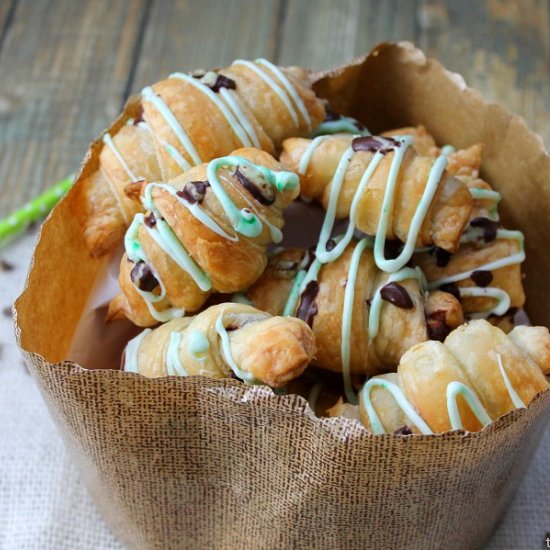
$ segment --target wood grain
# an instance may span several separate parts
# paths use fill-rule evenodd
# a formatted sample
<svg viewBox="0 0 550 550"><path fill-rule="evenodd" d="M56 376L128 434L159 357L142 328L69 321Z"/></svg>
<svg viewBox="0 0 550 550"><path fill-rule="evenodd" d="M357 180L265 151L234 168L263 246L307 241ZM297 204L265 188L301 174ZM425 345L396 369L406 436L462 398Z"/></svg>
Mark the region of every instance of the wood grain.
<svg viewBox="0 0 550 550"><path fill-rule="evenodd" d="M91 139L118 113L130 69L133 49L144 4L144 0L76 2L69 0L51 2L19 0L11 24L7 30L0 53L0 204L0 215L7 213L77 168Z"/></svg>
<svg viewBox="0 0 550 550"><path fill-rule="evenodd" d="M137 66L132 92L137 92L144 86L164 78L172 72L190 70L198 68L223 67L240 57L248 58L263 57L273 58L276 47L278 25L280 14L280 0L257 1L253 0L163 0L154 3L149 16L140 57Z"/></svg>
<svg viewBox="0 0 550 550"><path fill-rule="evenodd" d="M531 126L550 144L550 14L549 0L486 0L435 0L261 0L65 0L39 1L27 0L4 0L0 5L0 204L1 217L78 167L90 141L115 117L127 95L177 70L226 65L235 58L264 56L283 64L296 64L323 69L339 64L385 40L412 40L450 69L463 74L468 84L480 89L487 98L505 104L507 108L523 115Z"/></svg>

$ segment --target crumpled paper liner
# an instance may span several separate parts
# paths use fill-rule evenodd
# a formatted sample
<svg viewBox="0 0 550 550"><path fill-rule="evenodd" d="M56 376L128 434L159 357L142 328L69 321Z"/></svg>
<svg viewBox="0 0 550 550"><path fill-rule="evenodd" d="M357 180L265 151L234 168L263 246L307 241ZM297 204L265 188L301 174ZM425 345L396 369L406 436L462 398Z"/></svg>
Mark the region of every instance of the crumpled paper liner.
<svg viewBox="0 0 550 550"><path fill-rule="evenodd" d="M244 386L237 381L171 377L153 380L113 369L131 329L123 322L105 330L93 305L96 287L111 260L90 258L70 205L78 190L79 183L43 225L25 290L16 303L16 335L30 369L88 487L108 524L126 546L133 548L278 548L477 548L485 544L521 479L550 416L550 390L539 394L526 409L511 412L478 433L453 432L434 436L372 436L355 420L316 418L303 398L296 396L276 396L268 388ZM528 313L535 324L550 324L550 301L542 274L549 261L543 252L550 244L548 206L550 202L550 161L539 138L530 132L521 119L483 101L479 94L409 44L384 44L345 67L316 75L318 92L340 110L358 116L374 131L412 123L424 123L440 143L450 142L459 147L480 141L487 143L483 174L502 192L505 223L526 232ZM96 325L87 338L80 332L76 348L74 335L83 320L96 316ZM94 170L100 144L96 142L82 170ZM91 371L67 360L76 358Z"/></svg>

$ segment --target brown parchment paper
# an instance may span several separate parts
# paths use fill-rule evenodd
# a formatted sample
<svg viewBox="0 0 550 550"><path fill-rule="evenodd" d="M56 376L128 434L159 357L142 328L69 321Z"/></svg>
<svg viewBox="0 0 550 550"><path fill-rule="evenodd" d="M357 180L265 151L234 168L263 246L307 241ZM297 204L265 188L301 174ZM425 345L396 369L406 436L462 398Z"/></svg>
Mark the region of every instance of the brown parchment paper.
<svg viewBox="0 0 550 550"><path fill-rule="evenodd" d="M96 283L109 260L90 259L70 205L79 192L78 180L68 197L60 203L43 226L25 290L16 303L16 335L30 369L90 492L111 528L128 548L282 549L293 548L476 548L484 545L518 485L550 416L550 391L538 395L526 410L514 411L474 435L457 432L433 436L372 436L356 420L315 418L304 399L297 396L275 396L268 388L244 386L237 381L171 377L153 380L111 369L129 333L128 325L118 325L116 338L108 342L103 330L78 335L78 351L89 370L66 359L74 358L76 329L89 312ZM543 272L550 262L543 253L550 245L550 159L544 152L541 140L527 129L522 119L486 102L460 79L407 43L384 44L343 68L315 75L317 91L345 113L356 115L374 131L423 122L440 143L451 143L459 147L482 141L487 145L483 168L485 177L503 194L504 222L526 232L528 313L534 323L550 325L550 301ZM99 142L94 143L83 167L84 174L96 168ZM137 110L134 98L117 124Z"/></svg>

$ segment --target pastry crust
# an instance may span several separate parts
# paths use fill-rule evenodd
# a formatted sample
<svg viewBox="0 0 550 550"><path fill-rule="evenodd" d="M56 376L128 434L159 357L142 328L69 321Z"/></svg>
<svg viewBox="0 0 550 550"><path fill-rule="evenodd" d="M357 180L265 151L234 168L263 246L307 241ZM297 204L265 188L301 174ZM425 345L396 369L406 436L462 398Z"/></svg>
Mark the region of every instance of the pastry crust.
<svg viewBox="0 0 550 550"><path fill-rule="evenodd" d="M371 137L358 139L369 139L369 150L358 150L353 136L339 134L325 137L312 146L312 140L300 138L291 138L284 141L281 162L296 171L301 172L302 194L306 199L318 199L326 210L329 204L335 174L339 163L350 147L355 148L346 169L336 206L336 218L344 218L349 215L352 202L364 174L374 157L374 150L384 149L383 158L374 171L360 197L357 208L356 227L366 234L373 235L377 234L383 202L393 160L397 150L403 147L386 138ZM449 251L456 251L461 234L470 216L472 209L472 199L467 186L444 171L418 233L416 245L420 247L434 244ZM393 202L385 237L406 242L411 226L413 217L418 209L434 163L433 158L420 155L411 147L406 150L398 173ZM309 147L315 147L305 168L302 160Z"/></svg>
<svg viewBox="0 0 550 550"><path fill-rule="evenodd" d="M237 148L255 146L273 154L286 137L311 133L326 115L323 105L313 92L306 72L297 68L279 68L264 60L252 62L236 62L228 68L217 72L205 71L191 75L176 73L144 90L139 98L134 98L117 123L104 134L103 141L94 144L86 158L82 174L77 181L78 192L73 194L72 206L83 228L85 239L91 254L99 256L111 250L119 243L135 212L142 210L139 204L129 201L124 193L125 186L134 181L169 181L193 166L227 154Z"/></svg>
<svg viewBox="0 0 550 550"><path fill-rule="evenodd" d="M197 316L172 320L153 330L148 329L128 344L123 361L123 370L139 373L147 377L157 377L175 374L190 376L197 375L215 378L238 377L249 383L263 383L276 388L284 386L287 382L301 374L309 363L315 352L315 342L311 329L301 319L273 317L250 306L242 304L224 303L208 308ZM224 337L228 343L225 347Z"/></svg>
<svg viewBox="0 0 550 550"><path fill-rule="evenodd" d="M372 251L367 248L361 254L356 272L349 338L344 336L344 306L347 286L351 284L352 259L358 243L352 242L336 260L320 267L317 279L318 287L312 306L315 312L309 320L315 335L318 348L314 363L326 369L341 372L343 368L342 352L343 342L350 350L349 362L350 374L370 374L395 368L404 352L413 344L429 338L427 318L432 317L432 323L438 330L431 336L443 338L463 321L460 304L453 296L443 292L434 293L425 299L418 280L412 276L398 282L411 303L396 305L382 298L380 310L378 331L373 338L369 338L369 318L374 294L387 285L389 274L380 271L375 265ZM275 254L260 279L247 291L246 296L254 306L276 315L282 315L298 273L307 269L313 259L313 252L294 247ZM305 291L293 310L292 314L307 318L301 307L307 296Z"/></svg>
<svg viewBox="0 0 550 550"><path fill-rule="evenodd" d="M212 292L232 293L246 289L258 279L267 264L267 245L272 242L274 233L280 231L283 225L282 211L299 193L298 179L294 174L281 171L281 165L267 153L258 149L246 148L235 151L220 164L214 176L208 174L209 164L203 164L192 169L165 185L142 186L141 197L149 196L149 206L154 206L153 219L150 213L138 227L134 242L129 241L132 228L128 231L126 246L127 252L122 259L119 280L121 292L110 304L108 320L125 317L139 326L152 326L162 319L156 314L173 308L189 312L197 311ZM157 282L161 281L165 289L165 299L152 304L139 293L140 284L132 274L137 265L128 261L128 255L134 246L141 247L144 266L152 271ZM177 261L178 255L168 253L168 246L159 241L160 222L166 225L203 275L198 274L210 288L201 287L193 271L184 269ZM246 236L228 216L243 209L253 213L261 228L256 236ZM229 200L224 199L214 188L216 178ZM266 179L259 169L268 169L270 178L278 178L276 184ZM269 194L270 204L262 204L260 191ZM157 286L157 295L162 288Z"/></svg>
<svg viewBox="0 0 550 550"><path fill-rule="evenodd" d="M509 336L485 320L476 320L459 327L449 334L444 343L429 341L414 345L402 356L398 369L398 380L392 380L403 394L398 400L385 389L377 387L368 388L379 376L366 383L360 397L361 418L368 429L375 431L372 424L373 418L365 411L369 393L371 402L380 419L395 418L404 413L404 405L409 404L413 410L428 427L422 433L438 433L460 428L470 431L478 431L487 423L496 419L515 408L527 406L535 395L550 386L544 374L550 371L550 336L547 329L540 327L519 327ZM408 427L417 431L419 426L406 414ZM383 421L384 431L392 431L396 424ZM385 394L384 399L377 398L377 391ZM456 412L452 409L456 398ZM454 398L453 391L458 388Z"/></svg>

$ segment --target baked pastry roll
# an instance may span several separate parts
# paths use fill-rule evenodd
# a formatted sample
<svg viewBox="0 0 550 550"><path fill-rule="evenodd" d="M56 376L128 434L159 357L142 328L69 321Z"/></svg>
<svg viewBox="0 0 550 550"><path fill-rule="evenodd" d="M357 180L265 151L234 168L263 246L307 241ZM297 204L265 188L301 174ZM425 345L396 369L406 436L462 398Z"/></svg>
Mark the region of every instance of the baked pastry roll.
<svg viewBox="0 0 550 550"><path fill-rule="evenodd" d="M196 71L190 74L174 73L169 78L143 90L139 99L134 101L121 118L103 137L103 143L92 147L85 162L94 169L84 171L73 201L74 210L83 227L86 241L92 255L105 254L120 242L139 205L128 201L124 193L124 186L139 180L152 181L171 179L194 166L228 154L239 147L257 147L273 154L286 137L312 133L324 117L323 103L315 96L305 70L297 68L280 68L264 59L253 61L237 60L229 68L216 71Z"/></svg>
<svg viewBox="0 0 550 550"><path fill-rule="evenodd" d="M313 327L318 349L313 363L329 370L343 373L347 393L351 394L351 377L358 374L370 374L395 368L404 352L412 345L432 337L444 338L447 333L463 321L459 301L442 291L425 296L422 288L424 275L418 270L406 268L392 274L383 273L376 266L368 238L357 242L353 241L335 261L324 265L315 258L313 252L300 249L287 249L273 256L264 274L246 293L245 297L256 307L276 315L294 315L304 320Z"/></svg>
<svg viewBox="0 0 550 550"><path fill-rule="evenodd" d="M283 210L299 193L299 180L295 173L281 170L280 164L266 152L252 148L246 148L193 168L167 184L153 183L138 185L136 197L141 199L149 213L136 215L125 237L126 252L121 261L119 281L121 292L110 304L108 319L127 318L139 326L151 326L199 309L212 292L233 293L247 288L259 278L267 263L267 245L282 240Z"/></svg>
<svg viewBox="0 0 550 550"><path fill-rule="evenodd" d="M226 303L210 307L196 316L172 320L153 330L146 329L126 345L121 368L128 372L134 372L150 378L172 375L177 376L206 376L214 378L235 377L249 384L266 384L274 388L280 388L302 373L315 353L315 341L311 330L308 325L299 319L275 317L243 304Z"/></svg>
<svg viewBox="0 0 550 550"><path fill-rule="evenodd" d="M359 406L362 421L369 430L375 433L393 432L405 426L411 432L429 434L458 429L476 431L515 408L526 407L537 393L548 388L549 384L545 377L550 371L550 335L547 328L539 327L516 327L509 336L485 320L475 320L452 331L444 342L428 341L415 345L402 356L396 375L371 378L360 392Z"/></svg>
<svg viewBox="0 0 550 550"><path fill-rule="evenodd" d="M409 262L415 247L435 245L452 253L457 250L460 237L472 211L472 198L466 185L448 174L445 169L448 162L446 155L440 155L435 161L430 157L419 155L413 147L413 135L391 138L371 136L356 137L341 134L330 136L321 136L314 139L292 138L285 140L280 161L301 175L301 195L307 200L318 199L327 211L320 239L325 244L330 240L335 220L349 217L350 235L355 227L368 235L375 235L374 255L377 266L386 272L396 272ZM405 245L396 258L387 258L385 252L386 239L401 241ZM320 251L319 257L322 262L329 251Z"/></svg>

